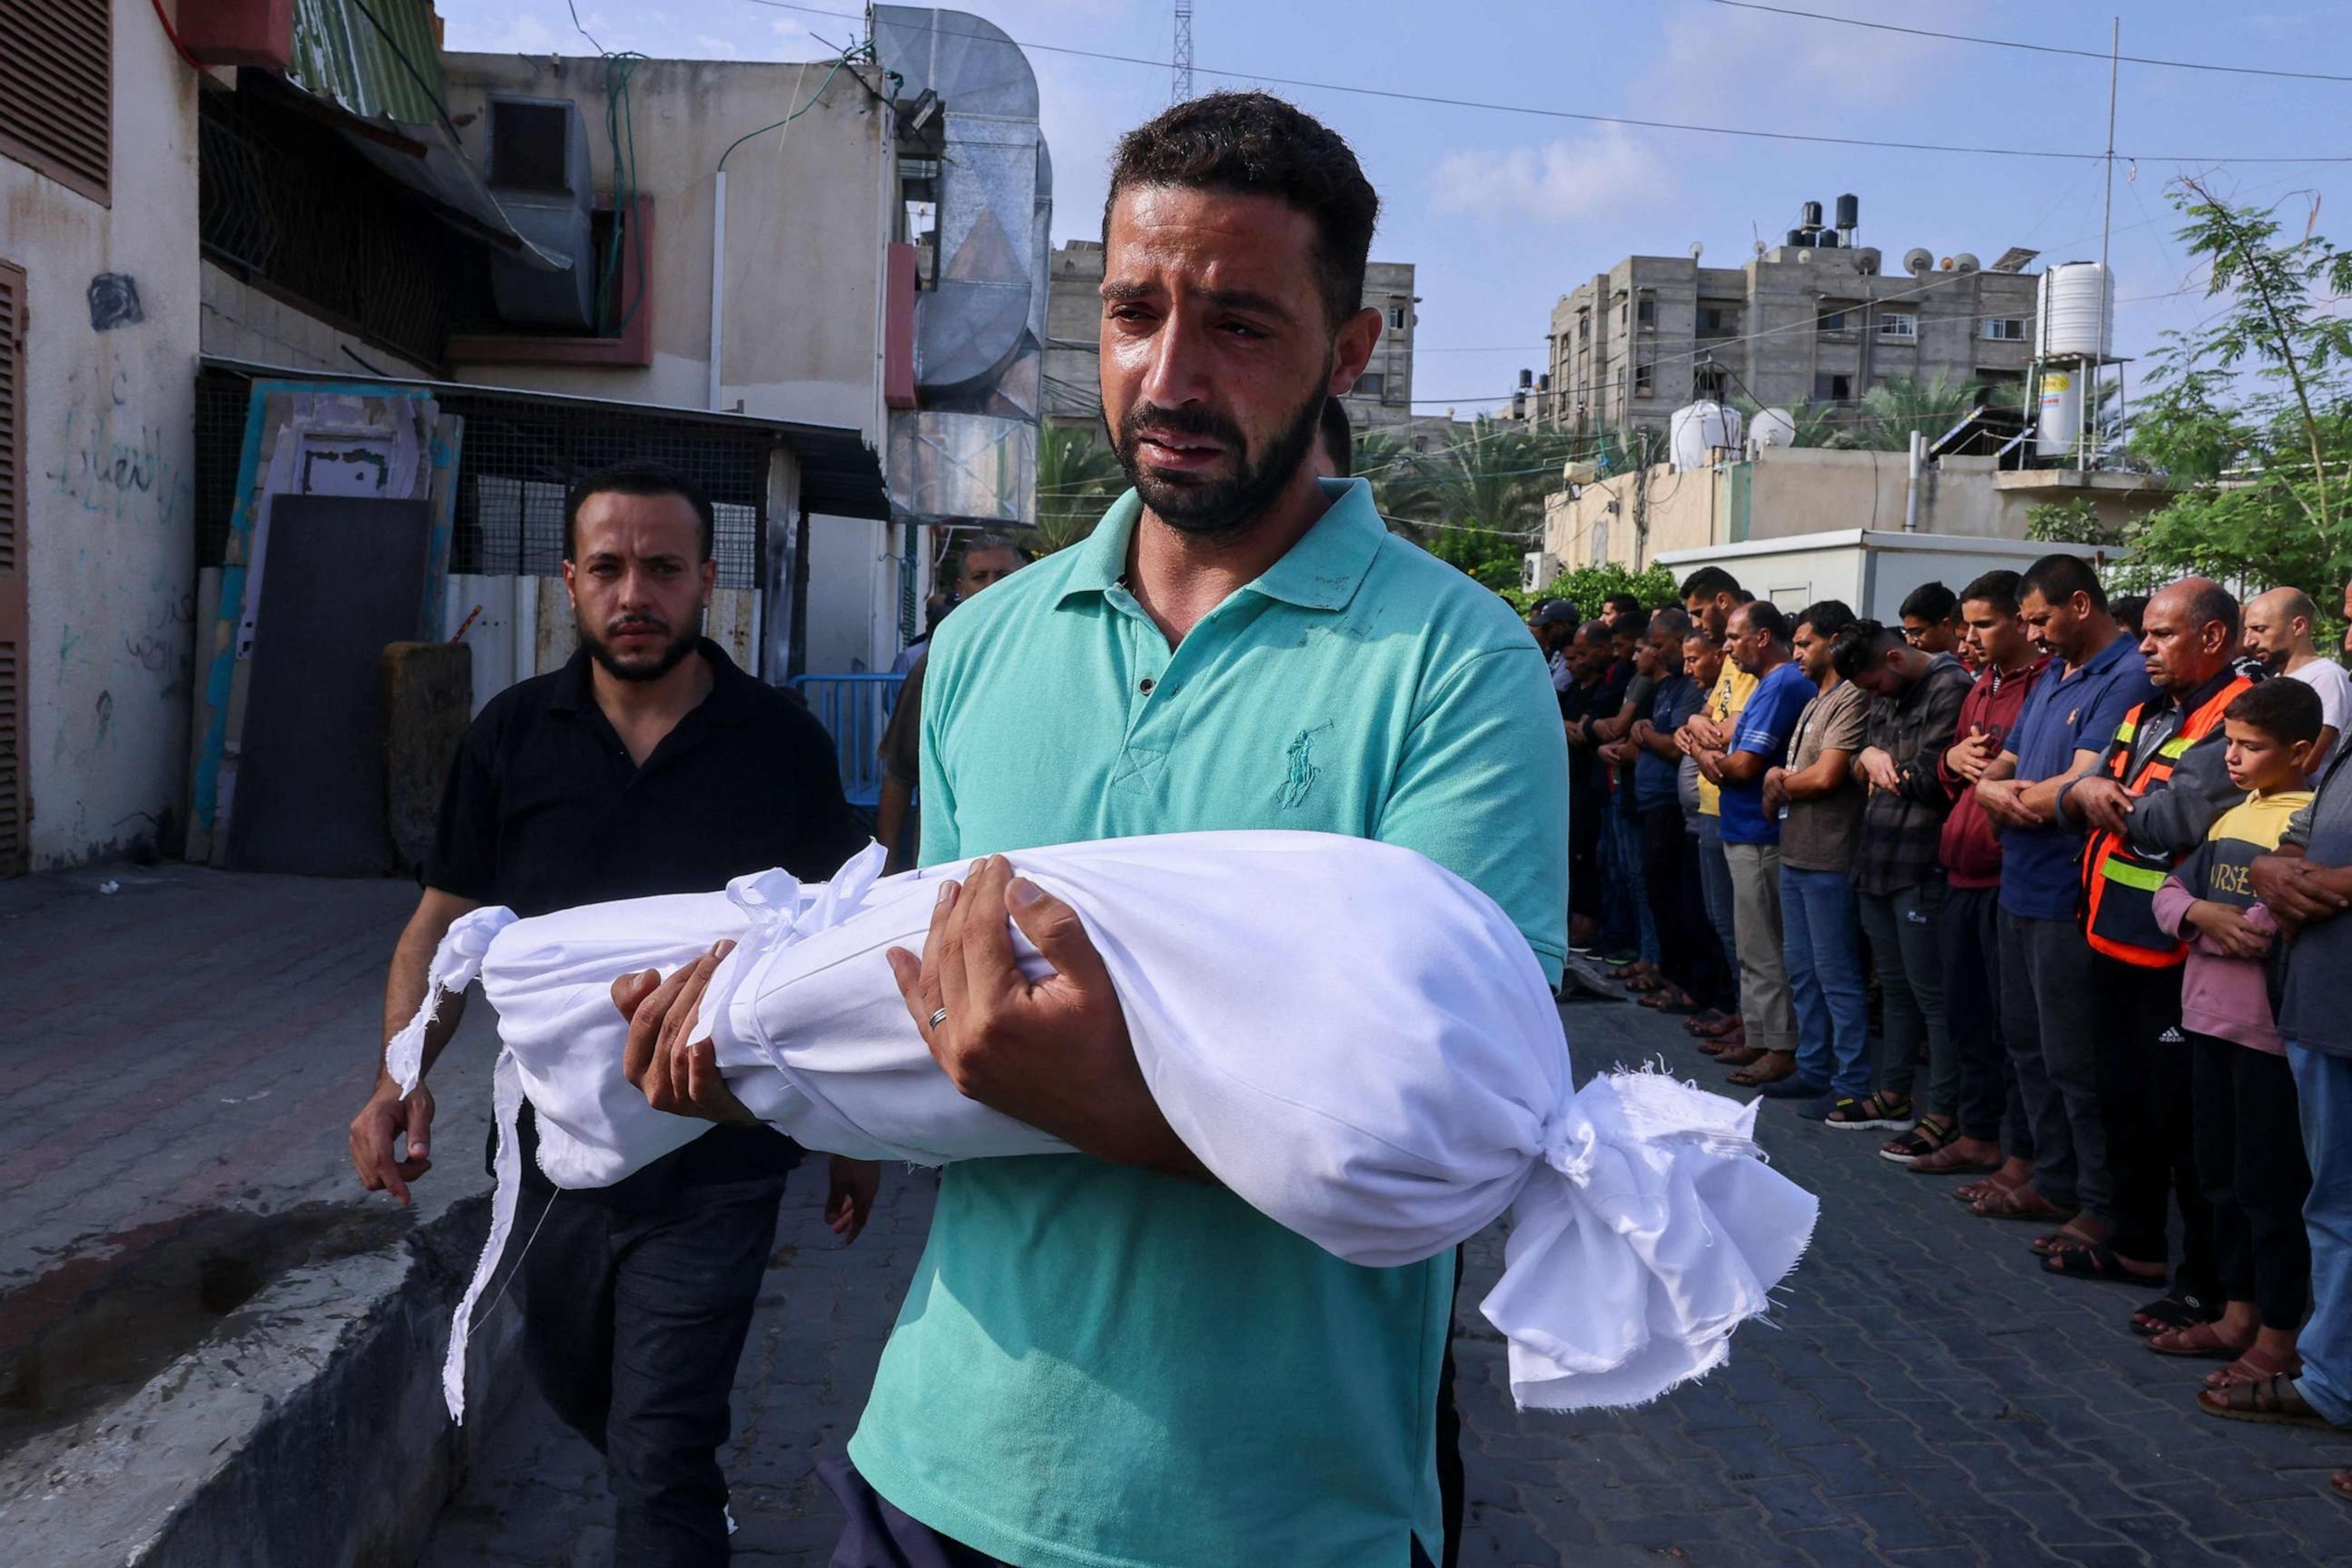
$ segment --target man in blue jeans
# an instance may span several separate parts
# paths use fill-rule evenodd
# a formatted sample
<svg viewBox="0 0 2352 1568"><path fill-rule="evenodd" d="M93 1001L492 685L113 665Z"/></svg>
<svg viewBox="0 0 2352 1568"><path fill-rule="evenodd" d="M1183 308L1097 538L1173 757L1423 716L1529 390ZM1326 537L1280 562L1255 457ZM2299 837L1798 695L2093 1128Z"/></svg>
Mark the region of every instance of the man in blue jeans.
<svg viewBox="0 0 2352 1568"><path fill-rule="evenodd" d="M1854 618L1843 603L1825 600L1799 613L1792 638L1793 663L1816 688L1791 731L1787 763L1764 775L1764 805L1779 817L1785 962L1798 1030L1798 1072L1765 1092L1811 1100L1801 1112L1807 1119L1852 1127L1869 1095L1868 1012L1856 900L1851 874L1864 803L1861 781L1852 763L1866 740L1868 695L1838 675L1830 657L1837 637Z"/></svg>

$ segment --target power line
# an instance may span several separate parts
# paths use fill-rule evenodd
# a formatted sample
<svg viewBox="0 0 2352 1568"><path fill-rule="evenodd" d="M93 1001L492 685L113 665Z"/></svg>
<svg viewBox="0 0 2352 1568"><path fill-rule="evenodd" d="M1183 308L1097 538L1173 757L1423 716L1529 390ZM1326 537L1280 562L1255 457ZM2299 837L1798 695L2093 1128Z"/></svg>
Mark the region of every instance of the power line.
<svg viewBox="0 0 2352 1568"><path fill-rule="evenodd" d="M2352 75L2294 70L2135 56L2120 56L2105 51L1955 33L1804 10L1750 0L1707 0L1726 7L1948 42L2097 60L2105 64L2113 60L2152 68L2341 83L2352 82Z"/></svg>
<svg viewBox="0 0 2352 1568"><path fill-rule="evenodd" d="M1233 80L1423 104L1626 128L1746 138L1773 142L2014 159L2104 163L2108 153L1892 141L1659 121L1491 101L1195 66L1197 73ZM2188 163L2352 163L2352 154L2294 157L2264 155L2234 156L2129 154L2135 161ZM1159 71L1171 70L1171 61L1017 39L1008 40L1024 50L1143 67ZM747 4L843 20L859 21L857 15L780 0L746 0ZM934 33L1000 41L998 37L934 25Z"/></svg>

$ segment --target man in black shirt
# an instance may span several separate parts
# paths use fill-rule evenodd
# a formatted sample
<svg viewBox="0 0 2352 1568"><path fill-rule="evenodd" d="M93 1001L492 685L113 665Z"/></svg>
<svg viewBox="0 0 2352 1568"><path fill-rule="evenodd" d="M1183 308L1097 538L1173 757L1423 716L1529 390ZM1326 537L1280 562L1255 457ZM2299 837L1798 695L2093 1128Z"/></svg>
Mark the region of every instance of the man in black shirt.
<svg viewBox="0 0 2352 1568"><path fill-rule="evenodd" d="M606 900L719 889L735 876L779 866L804 880L828 879L867 837L844 799L830 737L801 706L739 668L697 629L715 581L710 503L682 478L649 465L625 465L583 480L567 502L564 577L577 616L580 651L562 670L515 684L491 701L468 729L451 773L422 899L394 952L386 994L386 1038L422 1004L432 952L459 914L500 904L526 916ZM610 1189L559 1193L537 1169L535 1123L524 1109L524 1190L514 1229L526 1360L550 1405L606 1455L616 1507L615 1560L636 1566L726 1563L726 1489L715 1453L730 1431L729 1393L775 1233L778 1203L799 1147L767 1127L719 1127ZM351 1157L364 1186L399 1198L430 1166L431 1093L422 1086L407 1098L380 1068L374 1091L351 1126ZM825 1217L846 1242L862 1228L878 1184L877 1164L835 1159ZM424 1054L427 1070L457 1026L463 997L445 995Z"/></svg>

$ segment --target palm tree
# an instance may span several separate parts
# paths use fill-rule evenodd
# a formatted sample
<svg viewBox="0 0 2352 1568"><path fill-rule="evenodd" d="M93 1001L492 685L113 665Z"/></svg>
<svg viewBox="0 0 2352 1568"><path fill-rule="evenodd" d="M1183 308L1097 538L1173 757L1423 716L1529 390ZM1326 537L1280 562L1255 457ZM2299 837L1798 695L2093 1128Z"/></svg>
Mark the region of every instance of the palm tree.
<svg viewBox="0 0 2352 1568"><path fill-rule="evenodd" d="M1828 444L1866 450L1907 451L1913 431L1924 433L1933 443L1975 410L1991 400L1986 390L1969 381L1955 382L1940 373L1925 384L1912 378L1893 378L1871 388L1861 400L1854 415L1840 422L1844 426Z"/></svg>
<svg viewBox="0 0 2352 1568"><path fill-rule="evenodd" d="M1125 490L1127 479L1115 453L1097 442L1092 430L1046 426L1039 433L1036 479L1036 521L1032 531L1041 553L1052 553L1088 537L1110 500Z"/></svg>

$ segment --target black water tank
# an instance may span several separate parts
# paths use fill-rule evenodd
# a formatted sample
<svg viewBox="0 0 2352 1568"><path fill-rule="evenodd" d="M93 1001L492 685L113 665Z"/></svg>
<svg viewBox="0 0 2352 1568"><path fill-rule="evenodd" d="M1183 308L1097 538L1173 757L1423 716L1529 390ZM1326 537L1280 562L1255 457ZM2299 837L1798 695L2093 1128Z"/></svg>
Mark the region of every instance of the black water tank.
<svg viewBox="0 0 2352 1568"><path fill-rule="evenodd" d="M1841 243L1841 237L1837 230L1825 228L1818 232L1817 246L1822 248L1837 248Z"/></svg>
<svg viewBox="0 0 2352 1568"><path fill-rule="evenodd" d="M1842 230L1858 228L1858 196L1853 194L1844 194L1836 198L1835 208L1835 226Z"/></svg>
<svg viewBox="0 0 2352 1568"><path fill-rule="evenodd" d="M1811 243L1808 231L1802 228L1793 228L1788 232L1786 244L1792 247L1805 247Z"/></svg>
<svg viewBox="0 0 2352 1568"><path fill-rule="evenodd" d="M1801 209L1801 222L1803 226L1809 228L1818 228L1822 226L1823 216L1823 205L1817 201L1810 201L1803 204Z"/></svg>

